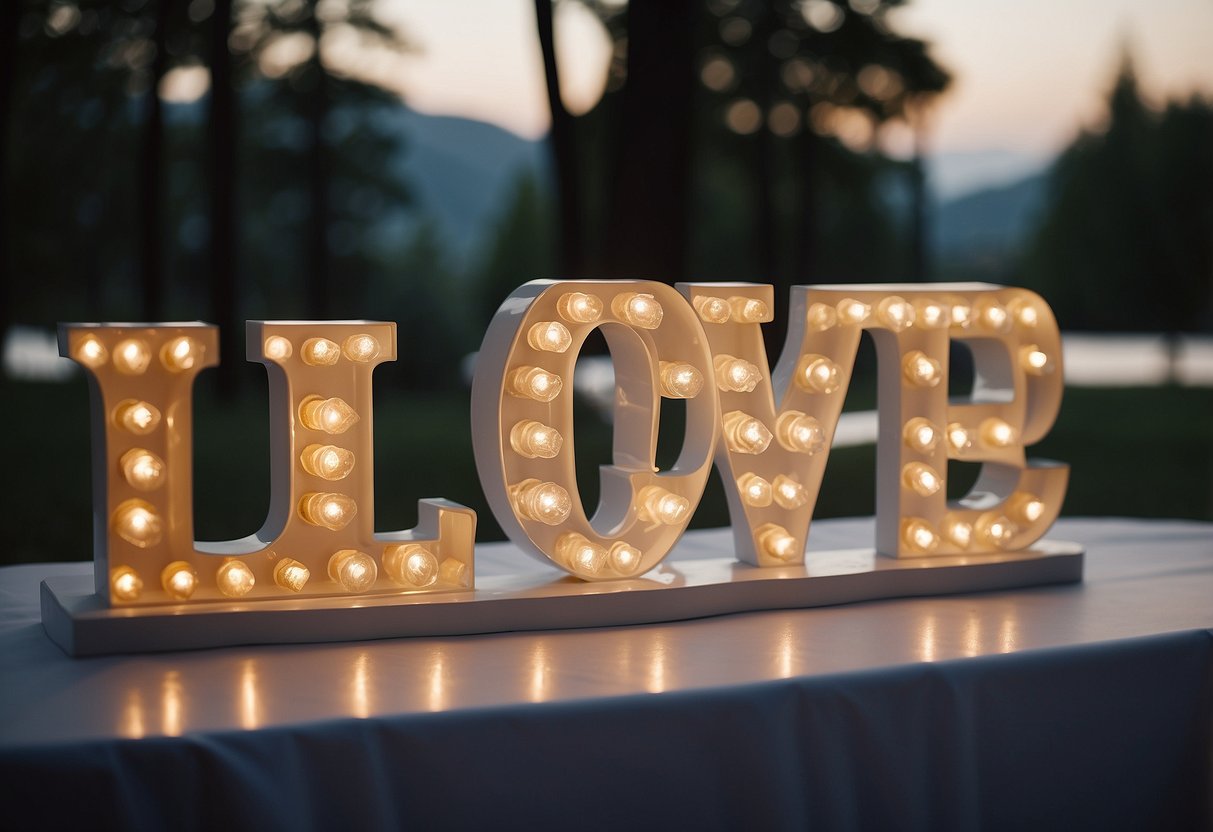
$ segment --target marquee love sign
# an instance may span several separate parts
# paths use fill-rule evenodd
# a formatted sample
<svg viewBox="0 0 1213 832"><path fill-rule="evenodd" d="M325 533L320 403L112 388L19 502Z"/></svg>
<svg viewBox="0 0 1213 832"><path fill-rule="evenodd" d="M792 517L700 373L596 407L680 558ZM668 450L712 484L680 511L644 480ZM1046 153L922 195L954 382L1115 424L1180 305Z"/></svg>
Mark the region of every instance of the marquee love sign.
<svg viewBox="0 0 1213 832"><path fill-rule="evenodd" d="M1062 393L1059 329L1046 303L1030 291L977 284L794 287L785 349L773 371L767 364L760 326L774 317L771 286L740 283L663 284L644 281L534 281L519 288L500 306L479 354L472 395L474 449L481 482L494 515L515 545L583 580L629 586L659 565L686 530L714 463L726 484L737 558L761 571L803 567L810 522L862 332L873 336L880 370L876 549L898 559L995 560L1028 548L1046 532L1060 509L1069 469L1058 463L1026 462L1024 447L1044 437L1056 417ZM217 362L217 329L203 324L63 325L61 351L87 369L93 390L95 545L95 602L87 613L51 603L49 615L73 622L146 617L219 609L253 610L290 599L292 610L406 606L444 594L453 602L476 601L473 511L445 500L422 500L420 526L408 532L374 532L372 371L396 356L396 326L388 322L249 322L248 359L265 364L270 381L272 490L269 515L261 530L245 539L210 544L192 540L191 395L195 375ZM613 462L602 469L601 504L589 515L577 492L571 380L582 343L597 328L609 343L616 379ZM686 431L677 462L664 472L653 464L662 399L686 400ZM964 403L947 400L948 348L953 339L967 344L975 360L975 388ZM971 494L953 503L945 498L948 460L980 461L983 470Z"/></svg>

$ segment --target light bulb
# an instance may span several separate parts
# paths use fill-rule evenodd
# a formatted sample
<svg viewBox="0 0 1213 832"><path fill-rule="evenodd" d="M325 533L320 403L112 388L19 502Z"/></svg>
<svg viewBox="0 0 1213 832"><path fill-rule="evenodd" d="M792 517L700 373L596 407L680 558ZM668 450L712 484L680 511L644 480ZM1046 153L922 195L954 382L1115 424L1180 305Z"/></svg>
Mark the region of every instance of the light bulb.
<svg viewBox="0 0 1213 832"><path fill-rule="evenodd" d="M326 338L320 337L305 340L300 351L303 362L311 366L330 366L336 364L340 357L340 349L336 343Z"/></svg>
<svg viewBox="0 0 1213 832"><path fill-rule="evenodd" d="M980 428L981 441L988 446L1000 448L1007 447L1014 443L1016 436L1014 429L1005 421L999 418L991 417L982 421Z"/></svg>
<svg viewBox="0 0 1213 832"><path fill-rule="evenodd" d="M771 557L783 561L793 560L800 553L796 538L791 535L784 527L769 522L758 528L755 532L755 537L761 550Z"/></svg>
<svg viewBox="0 0 1213 832"><path fill-rule="evenodd" d="M905 424L903 431L903 438L907 446L920 453L926 454L933 451L939 440L939 433L930 421L923 417L914 417Z"/></svg>
<svg viewBox="0 0 1213 832"><path fill-rule="evenodd" d="M135 435L146 435L154 431L159 424L161 417L160 411L148 402L129 399L119 402L114 411L114 422Z"/></svg>
<svg viewBox="0 0 1213 832"><path fill-rule="evenodd" d="M517 397L528 398L542 402L549 402L556 398L561 391L563 384L560 376L537 367L523 366L513 371L508 377L506 386L507 392Z"/></svg>
<svg viewBox="0 0 1213 832"><path fill-rule="evenodd" d="M761 380L762 376L757 366L745 360L726 354L720 354L713 359L716 382L719 389L726 392L752 392Z"/></svg>
<svg viewBox="0 0 1213 832"><path fill-rule="evenodd" d="M308 523L335 531L342 529L356 516L358 509L356 502L347 495L331 492L309 492L302 496L299 503L299 513L302 519Z"/></svg>
<svg viewBox="0 0 1213 832"><path fill-rule="evenodd" d="M143 587L143 582L136 571L130 566L122 565L111 570L110 577L111 595L116 599L122 601L134 601L139 598Z"/></svg>
<svg viewBox="0 0 1213 832"><path fill-rule="evenodd" d="M858 325L864 322L869 316L871 309L870 305L853 298L846 298L836 305L838 317L840 324Z"/></svg>
<svg viewBox="0 0 1213 832"><path fill-rule="evenodd" d="M746 473L737 478L737 487L743 501L748 505L759 508L769 506L774 498L771 484L764 478L754 473Z"/></svg>
<svg viewBox="0 0 1213 832"><path fill-rule="evenodd" d="M151 355L147 346L143 341L136 339L128 339L122 341L115 346L113 353L113 362L116 369L123 374L136 375L144 373L149 366Z"/></svg>
<svg viewBox="0 0 1213 832"><path fill-rule="evenodd" d="M612 300L612 310L618 318L634 326L644 329L656 329L662 321L664 313L662 305L650 294L626 292L618 295Z"/></svg>
<svg viewBox="0 0 1213 832"><path fill-rule="evenodd" d="M1025 328L1031 328L1037 325L1039 318L1039 314L1034 304L1030 301L1020 298L1015 298L1007 304L1007 309L1016 324Z"/></svg>
<svg viewBox="0 0 1213 832"><path fill-rule="evenodd" d="M812 455L821 450L825 445L824 431L817 419L800 411L788 410L779 415L776 425L776 435L780 444L787 450Z"/></svg>
<svg viewBox="0 0 1213 832"><path fill-rule="evenodd" d="M128 499L119 504L115 509L112 518L112 528L122 539L139 548L146 548L160 542L163 535L163 521L150 503L137 499Z"/></svg>
<svg viewBox="0 0 1213 832"><path fill-rule="evenodd" d="M659 366L659 376L662 395L669 398L684 399L694 398L701 391L703 384L703 376L694 366L686 362L674 362L660 361Z"/></svg>
<svg viewBox="0 0 1213 832"><path fill-rule="evenodd" d="M510 433L510 443L515 452L527 458L554 458L560 451L563 441L562 435L554 428L534 420L523 420L514 425Z"/></svg>
<svg viewBox="0 0 1213 832"><path fill-rule="evenodd" d="M445 585L458 586L466 586L468 582L469 572L467 564L453 557L449 557L442 560L439 566L439 582Z"/></svg>
<svg viewBox="0 0 1213 832"><path fill-rule="evenodd" d="M594 295L577 292L563 294L557 301L557 313L567 321L575 323L593 323L599 319L603 310L603 304L600 298Z"/></svg>
<svg viewBox="0 0 1213 832"><path fill-rule="evenodd" d="M241 597L247 594L254 588L256 581L253 571L243 562L236 560L232 560L221 565L216 574L216 582L219 589L222 594L229 597Z"/></svg>
<svg viewBox="0 0 1213 832"><path fill-rule="evenodd" d="M180 372L194 368L204 352L204 347L193 339L187 336L181 336L169 340L162 347L160 353L161 363L169 370L173 372Z"/></svg>
<svg viewBox="0 0 1213 832"><path fill-rule="evenodd" d="M80 340L75 351L75 357L78 362L90 368L94 369L104 364L108 359L108 351L99 339L90 334Z"/></svg>
<svg viewBox="0 0 1213 832"><path fill-rule="evenodd" d="M310 577L310 570L299 561L289 558L282 558L275 566L273 573L275 582L279 587L295 592L299 592L304 588Z"/></svg>
<svg viewBox="0 0 1213 832"><path fill-rule="evenodd" d="M301 421L305 427L332 435L342 434L359 421L360 417L345 401L338 397L324 399L317 395L310 395L301 402L299 414Z"/></svg>
<svg viewBox="0 0 1213 832"><path fill-rule="evenodd" d="M164 478L165 464L157 455L143 448L132 448L124 453L119 461L119 465L128 484L137 490L146 492L155 490L163 484Z"/></svg>
<svg viewBox="0 0 1213 832"><path fill-rule="evenodd" d="M557 539L556 546L556 551L571 570L594 575L598 574L607 561L609 554L605 548L589 540L585 536L575 532L566 532Z"/></svg>
<svg viewBox="0 0 1213 832"><path fill-rule="evenodd" d="M695 296L692 301L693 306L703 321L710 323L725 323L730 319L732 310L727 300L718 297L708 296Z"/></svg>
<svg viewBox="0 0 1213 832"><path fill-rule="evenodd" d="M915 461L907 464L902 469L902 481L904 485L923 497L931 496L938 492L943 485L942 480L937 471L924 463Z"/></svg>
<svg viewBox="0 0 1213 832"><path fill-rule="evenodd" d="M759 323L771 320L772 316L768 305L762 300L740 296L733 296L727 299L732 311L732 318L741 323Z"/></svg>
<svg viewBox="0 0 1213 832"><path fill-rule="evenodd" d="M903 542L909 550L920 553L928 553L934 550L939 545L939 539L936 533L926 521L920 518L907 517L903 519L901 525L901 534Z"/></svg>
<svg viewBox="0 0 1213 832"><path fill-rule="evenodd" d="M1007 310L1002 305L995 301L987 300L978 305L978 319L985 328L999 332L1006 332L1010 330L1012 322Z"/></svg>
<svg viewBox="0 0 1213 832"><path fill-rule="evenodd" d="M910 350L903 359L903 373L905 378L910 384L920 387L936 387L943 378L942 364L937 360L929 357L919 350Z"/></svg>
<svg viewBox="0 0 1213 832"><path fill-rule="evenodd" d="M564 353L570 346L573 340L569 331L562 323L553 321L535 323L528 331L527 342L534 349L547 352Z"/></svg>
<svg viewBox="0 0 1213 832"><path fill-rule="evenodd" d="M363 333L352 335L346 338L343 344L342 351L346 358L352 361L363 363L372 361L380 355L381 345L375 337L369 334Z"/></svg>
<svg viewBox="0 0 1213 832"><path fill-rule="evenodd" d="M1007 502L1008 511L1014 519L1022 523L1031 524L1040 520L1044 515L1046 507L1043 501L1035 495L1024 492L1011 495Z"/></svg>
<svg viewBox="0 0 1213 832"><path fill-rule="evenodd" d="M552 526L559 525L567 519L572 507L572 501L566 489L554 482L543 482L537 479L527 479L510 488L510 492L516 511L525 517Z"/></svg>
<svg viewBox="0 0 1213 832"><path fill-rule="evenodd" d="M806 315L806 323L810 331L824 331L834 326L838 320L838 315L835 307L822 303L814 303L809 306Z"/></svg>
<svg viewBox="0 0 1213 832"><path fill-rule="evenodd" d="M432 552L419 544L410 543L385 547L383 560L385 569L390 577L399 584L412 587L422 588L432 585L438 580L439 566L437 559Z"/></svg>
<svg viewBox="0 0 1213 832"><path fill-rule="evenodd" d="M722 417L722 432L729 450L738 453L757 454L767 450L773 435L759 419L740 411L731 411Z"/></svg>
<svg viewBox="0 0 1213 832"><path fill-rule="evenodd" d="M968 450L972 445L972 438L970 433L966 427L959 423L954 422L947 425L947 437L950 445L955 452L959 453Z"/></svg>
<svg viewBox="0 0 1213 832"><path fill-rule="evenodd" d="M342 549L333 554L328 561L328 572L330 579L338 583L348 592L359 593L366 591L376 582L378 569L376 562L371 556L363 552L351 549Z"/></svg>
<svg viewBox="0 0 1213 832"><path fill-rule="evenodd" d="M263 351L265 356L270 359L279 362L289 358L293 352L293 348L291 342L285 337L274 335L265 339L263 346Z"/></svg>
<svg viewBox="0 0 1213 832"><path fill-rule="evenodd" d="M916 304L916 323L921 327L927 329L940 329L948 326L950 322L949 310L947 306L933 300L928 299L920 301Z"/></svg>
<svg viewBox="0 0 1213 832"><path fill-rule="evenodd" d="M959 328L965 328L969 327L972 321L972 309L969 304L962 302L956 302L951 305L950 310L950 314L951 326Z"/></svg>
<svg viewBox="0 0 1213 832"><path fill-rule="evenodd" d="M642 554L640 550L622 541L618 541L612 545L608 551L608 558L611 568L618 573L625 576L633 574L641 564Z"/></svg>
<svg viewBox="0 0 1213 832"><path fill-rule="evenodd" d="M976 530L980 537L989 544L1001 548L1007 546L1018 530L1014 523L1005 516L992 512L987 512L979 517L976 524Z"/></svg>
<svg viewBox="0 0 1213 832"><path fill-rule="evenodd" d="M794 378L797 386L809 393L831 394L839 389L841 385L841 372L837 364L824 356L809 354L802 356L799 360Z"/></svg>
<svg viewBox="0 0 1213 832"><path fill-rule="evenodd" d="M945 535L952 544L962 549L968 548L972 541L973 529L973 525L963 520L955 518L948 518L943 525Z"/></svg>
<svg viewBox="0 0 1213 832"><path fill-rule="evenodd" d="M689 517L691 510L690 501L685 497L675 494L657 485L651 485L641 489L638 496L638 513L641 519L647 522L675 526L684 523Z"/></svg>
<svg viewBox="0 0 1213 832"><path fill-rule="evenodd" d="M300 464L308 474L331 481L341 480L350 474L355 465L355 457L353 452L347 449L332 445L310 444L300 454Z"/></svg>
<svg viewBox="0 0 1213 832"><path fill-rule="evenodd" d="M772 481L774 501L780 506L791 511L806 504L809 499L808 492L801 483L781 473Z"/></svg>
<svg viewBox="0 0 1213 832"><path fill-rule="evenodd" d="M1020 365L1028 375L1041 376L1052 372L1054 366L1046 353L1041 350L1038 346L1033 344L1020 347L1019 356Z"/></svg>
<svg viewBox="0 0 1213 832"><path fill-rule="evenodd" d="M161 573L161 582L164 590L173 600L186 600L192 596L198 585L198 576L196 570L188 563L184 561L174 561L165 566Z"/></svg>
<svg viewBox="0 0 1213 832"><path fill-rule="evenodd" d="M877 306L877 317L886 328L894 332L902 332L914 324L916 315L914 306L901 297L894 295L882 299Z"/></svg>

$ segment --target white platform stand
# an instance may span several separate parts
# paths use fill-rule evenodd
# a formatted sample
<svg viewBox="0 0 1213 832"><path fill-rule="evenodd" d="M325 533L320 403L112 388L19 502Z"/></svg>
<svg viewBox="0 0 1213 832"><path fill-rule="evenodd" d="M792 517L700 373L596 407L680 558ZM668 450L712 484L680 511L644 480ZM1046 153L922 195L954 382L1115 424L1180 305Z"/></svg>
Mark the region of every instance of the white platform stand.
<svg viewBox="0 0 1213 832"><path fill-rule="evenodd" d="M731 555L731 533L723 529L688 532L677 548L693 557L667 560L639 579L589 584L556 573L515 550L514 575L478 577L476 589L467 592L367 597L342 596L274 601L209 603L126 608L107 607L93 592L92 577L47 579L41 586L42 621L48 636L71 656L162 651L254 644L324 642L645 624L761 610L815 607L902 597L955 594L1082 581L1084 549L1077 543L1043 540L1030 550L998 555L896 559L876 555L872 549L809 552L804 566L764 569L737 563ZM510 544L488 544L498 556ZM695 558L704 551L721 552L721 557Z"/></svg>

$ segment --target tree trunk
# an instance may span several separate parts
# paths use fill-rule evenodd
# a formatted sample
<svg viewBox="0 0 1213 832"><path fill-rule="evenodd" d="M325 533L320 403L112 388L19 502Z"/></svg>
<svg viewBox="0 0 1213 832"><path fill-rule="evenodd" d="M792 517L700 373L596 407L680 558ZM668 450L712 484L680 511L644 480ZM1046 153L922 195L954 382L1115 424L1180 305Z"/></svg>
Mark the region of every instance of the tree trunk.
<svg viewBox="0 0 1213 832"><path fill-rule="evenodd" d="M320 51L321 28L316 13L317 2L313 2L308 19L308 30L314 39L315 49L311 68L313 85L306 98L305 109L310 141L307 163L307 173L310 204L310 226L307 244L307 313L312 320L323 320L330 316L332 300L330 289L330 252L328 242L330 211L330 195L329 190L330 164L325 129L329 109L328 92L328 79Z"/></svg>
<svg viewBox="0 0 1213 832"><path fill-rule="evenodd" d="M232 24L232 0L215 0L211 34L211 101L209 130L211 165L211 302L214 321L219 327L220 359L217 374L220 396L232 398L238 386L238 369L241 365L240 346L244 341L239 321L239 301L236 278L236 142L237 124L236 101L231 54L228 45Z"/></svg>
<svg viewBox="0 0 1213 832"><path fill-rule="evenodd" d="M0 131L0 352L2 354L8 331L13 322L14 280L10 236L12 232L9 209L10 187L8 172L9 126L13 107L18 39L18 28L23 4L10 0L0 4L0 125L6 125Z"/></svg>
<svg viewBox="0 0 1213 832"><path fill-rule="evenodd" d="M796 138L796 159L799 169L799 179L796 229L797 231L795 280L800 284L812 283L817 277L818 239L818 209L817 205L819 140L806 120L804 127Z"/></svg>
<svg viewBox="0 0 1213 832"><path fill-rule="evenodd" d="M163 209L162 186L164 131L163 108L158 89L168 67L167 30L169 23L170 0L157 0L154 38L155 54L151 69L151 83L146 98L143 152L140 161L139 180L141 299L141 313L143 321L152 322L164 320L163 286Z"/></svg>

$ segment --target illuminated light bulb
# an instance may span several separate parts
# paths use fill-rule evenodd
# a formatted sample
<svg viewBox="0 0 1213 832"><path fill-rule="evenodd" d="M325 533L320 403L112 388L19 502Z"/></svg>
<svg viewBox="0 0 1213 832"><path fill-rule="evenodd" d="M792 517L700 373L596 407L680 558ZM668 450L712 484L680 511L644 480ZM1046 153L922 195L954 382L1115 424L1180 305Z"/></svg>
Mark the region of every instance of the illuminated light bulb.
<svg viewBox="0 0 1213 832"><path fill-rule="evenodd" d="M612 310L618 318L634 326L644 329L656 329L662 321L664 314L661 304L650 294L627 292L617 295L612 302Z"/></svg>
<svg viewBox="0 0 1213 832"><path fill-rule="evenodd" d="M732 311L732 318L741 323L760 323L772 320L772 314L767 304L762 300L740 296L733 296L727 299Z"/></svg>
<svg viewBox="0 0 1213 832"><path fill-rule="evenodd" d="M335 531L342 529L356 516L358 510L356 502L347 495L331 492L309 492L302 496L299 503L299 513L302 519L311 524Z"/></svg>
<svg viewBox="0 0 1213 832"><path fill-rule="evenodd" d="M1041 376L1052 372L1053 366L1047 354L1036 345L1027 345L1020 348L1019 356L1020 365L1028 375Z"/></svg>
<svg viewBox="0 0 1213 832"><path fill-rule="evenodd" d="M947 427L947 437L950 445L955 452L962 452L968 450L972 445L972 438L970 433L966 427L959 423L950 423Z"/></svg>
<svg viewBox="0 0 1213 832"><path fill-rule="evenodd" d="M642 557L641 550L624 542L620 541L613 544L608 551L609 564L613 570L622 575L632 575L640 565Z"/></svg>
<svg viewBox="0 0 1213 832"><path fill-rule="evenodd" d="M439 566L437 559L429 550L419 544L411 543L386 547L383 560L385 569L391 578L402 585L422 588L432 585L438 580Z"/></svg>
<svg viewBox="0 0 1213 832"><path fill-rule="evenodd" d="M1004 306L994 301L985 301L979 305L977 317L982 326L995 331L1002 332L1009 331L1012 323L1011 318Z"/></svg>
<svg viewBox="0 0 1213 832"><path fill-rule="evenodd" d="M764 478L754 473L746 473L737 479L737 487L743 501L748 505L759 508L769 506L774 498L771 484Z"/></svg>
<svg viewBox="0 0 1213 832"><path fill-rule="evenodd" d="M561 391L563 384L561 377L537 367L523 366L513 371L507 378L507 392L517 397L528 398L542 402L549 402L556 398Z"/></svg>
<svg viewBox="0 0 1213 832"><path fill-rule="evenodd" d="M944 534L951 543L959 548L966 549L971 544L973 532L973 525L966 521L954 518L950 518L944 522Z"/></svg>
<svg viewBox="0 0 1213 832"><path fill-rule="evenodd" d="M839 321L842 324L858 325L864 322L868 317L871 311L871 306L853 298L846 298L838 303L836 307Z"/></svg>
<svg viewBox="0 0 1213 832"><path fill-rule="evenodd" d="M773 496L776 503L783 508L791 510L805 505L809 499L808 492L800 482L780 473L773 482Z"/></svg>
<svg viewBox="0 0 1213 832"><path fill-rule="evenodd" d="M713 361L717 386L721 390L727 392L752 392L763 377L757 366L745 360L726 354L715 356Z"/></svg>
<svg viewBox="0 0 1213 832"><path fill-rule="evenodd" d="M811 331L824 331L834 326L838 320L838 314L835 308L827 304L821 303L814 303L809 306L806 315L806 324Z"/></svg>
<svg viewBox="0 0 1213 832"><path fill-rule="evenodd" d="M138 499L129 499L119 504L115 509L112 518L112 527L122 539L139 548L146 548L160 542L163 534L163 521L149 503Z"/></svg>
<svg viewBox="0 0 1213 832"><path fill-rule="evenodd" d="M577 292L563 294L557 301L557 313L567 321L575 323L589 323L596 322L600 317L603 310L603 304L600 298L594 295Z"/></svg>
<svg viewBox="0 0 1213 832"><path fill-rule="evenodd" d="M136 571L130 566L123 565L110 570L110 586L112 596L121 601L134 601L140 597L144 583Z"/></svg>
<svg viewBox="0 0 1213 832"><path fill-rule="evenodd" d="M342 549L333 554L328 561L328 572L330 579L339 584L348 592L361 593L370 588L376 582L378 570L375 560L369 555L363 552L351 549Z"/></svg>
<svg viewBox="0 0 1213 832"><path fill-rule="evenodd" d="M283 558L275 566L273 573L275 583L281 588L300 593L310 578L310 570L299 561L289 558Z"/></svg>
<svg viewBox="0 0 1213 832"><path fill-rule="evenodd" d="M942 365L939 361L931 358L919 350L912 350L906 354L903 360L903 373L905 378L910 384L920 387L934 387L938 385L943 377Z"/></svg>
<svg viewBox="0 0 1213 832"><path fill-rule="evenodd" d="M90 368L96 368L104 364L108 359L108 350L95 336L89 335L80 340L75 352L75 357L78 362Z"/></svg>
<svg viewBox="0 0 1213 832"><path fill-rule="evenodd" d="M341 480L350 474L355 465L355 457L353 452L347 449L332 445L310 444L300 454L301 465L308 474L331 481Z"/></svg>
<svg viewBox="0 0 1213 832"><path fill-rule="evenodd" d="M693 306L703 321L710 323L725 323L730 319L732 311L729 302L722 298L710 296L695 296L692 301Z"/></svg>
<svg viewBox="0 0 1213 832"><path fill-rule="evenodd" d="M135 339L126 339L116 345L113 352L113 362L116 369L123 374L136 375L144 373L149 365L151 357L149 349L143 341Z"/></svg>
<svg viewBox="0 0 1213 832"><path fill-rule="evenodd" d="M949 326L950 320L949 307L930 299L921 301L916 304L916 321L919 326L926 329L939 329Z"/></svg>
<svg viewBox="0 0 1213 832"><path fill-rule="evenodd" d="M163 365L172 372L180 372L194 368L205 350L203 346L187 336L181 336L170 340L163 345L160 352L160 358Z"/></svg>
<svg viewBox="0 0 1213 832"><path fill-rule="evenodd" d="M216 583L221 593L228 597L241 597L247 594L254 588L256 580L253 572L244 562L234 560L221 564L216 573Z"/></svg>
<svg viewBox="0 0 1213 832"><path fill-rule="evenodd" d="M539 322L530 327L527 336L527 343L534 349L548 352L563 353L570 347L572 340L570 332L563 324L553 321Z"/></svg>
<svg viewBox="0 0 1213 832"><path fill-rule="evenodd" d="M590 574L598 574L607 561L609 554L605 548L591 541L579 533L573 532L567 532L559 536L556 542L556 551L568 566L575 571Z"/></svg>
<svg viewBox="0 0 1213 832"><path fill-rule="evenodd" d="M933 451L939 440L939 433L931 422L923 417L914 417L905 424L903 431L903 438L907 446L920 453L929 453Z"/></svg>
<svg viewBox="0 0 1213 832"><path fill-rule="evenodd" d="M783 561L793 560L799 553L797 540L783 527L769 522L758 528L755 532L755 537L761 550L771 557Z"/></svg>
<svg viewBox="0 0 1213 832"><path fill-rule="evenodd" d="M951 305L950 312L951 326L961 328L967 328L971 324L973 315L971 306L966 303L958 302Z"/></svg>
<svg viewBox="0 0 1213 832"><path fill-rule="evenodd" d="M662 395L669 398L684 399L694 398L701 391L703 384L703 377L696 367L686 362L674 362L660 361L659 366L659 376Z"/></svg>
<svg viewBox="0 0 1213 832"><path fill-rule="evenodd" d="M336 364L341 354L338 345L327 338L317 337L306 340L303 344L301 350L301 356L304 362L311 366L330 366Z"/></svg>
<svg viewBox="0 0 1213 832"><path fill-rule="evenodd" d="M1032 302L1018 297L1007 304L1007 309L1016 324L1025 328L1031 328L1036 326L1039 320L1039 312Z"/></svg>
<svg viewBox="0 0 1213 832"><path fill-rule="evenodd" d="M442 560L439 566L439 583L456 586L467 586L469 572L467 564L455 558L449 557Z"/></svg>
<svg viewBox="0 0 1213 832"><path fill-rule="evenodd" d="M184 561L175 561L165 566L161 573L161 581L163 589L169 597L178 600L186 600L192 596L198 585L198 576L196 570L188 563Z"/></svg>
<svg viewBox="0 0 1213 832"><path fill-rule="evenodd" d="M764 452L770 444L773 435L760 420L741 411L732 411L724 415L722 421L723 433L728 449L736 453L758 454Z"/></svg>
<svg viewBox="0 0 1213 832"><path fill-rule="evenodd" d="M800 411L791 410L783 412L778 418L776 425L776 435L780 444L787 450L812 455L821 450L825 444L824 431L817 419Z"/></svg>
<svg viewBox="0 0 1213 832"><path fill-rule="evenodd" d="M515 452L527 458L554 458L559 452L563 443L562 435L554 428L534 420L523 420L514 425L510 433L510 443Z"/></svg>
<svg viewBox="0 0 1213 832"><path fill-rule="evenodd" d="M370 362L379 356L381 351L380 343L374 336L364 333L348 336L342 345L342 352L349 360L362 363Z"/></svg>
<svg viewBox="0 0 1213 832"><path fill-rule="evenodd" d="M912 326L915 321L916 315L914 306L903 298L895 295L887 297L880 301L877 307L877 318L886 328L894 332L900 332Z"/></svg>
<svg viewBox="0 0 1213 832"><path fill-rule="evenodd" d="M281 361L290 357L294 351L291 342L285 337L274 335L265 339L263 346L264 355L268 358L275 361Z"/></svg>
<svg viewBox="0 0 1213 832"><path fill-rule="evenodd" d="M943 484L940 476L936 470L922 462L911 462L903 467L902 476L902 481L905 486L911 489L921 496L926 497L933 495L939 491Z"/></svg>
<svg viewBox="0 0 1213 832"><path fill-rule="evenodd" d="M939 544L938 536L928 523L920 518L903 518L901 525L901 536L906 547L915 552L926 553L933 551Z"/></svg>
<svg viewBox="0 0 1213 832"><path fill-rule="evenodd" d="M809 393L831 394L837 391L841 385L841 372L837 364L822 355L803 355L799 360L794 378L797 386Z"/></svg>
<svg viewBox="0 0 1213 832"><path fill-rule="evenodd" d="M988 512L979 517L976 524L976 530L980 537L989 544L999 547L1005 547L1018 530L1014 523L1005 516L992 512Z"/></svg>
<svg viewBox="0 0 1213 832"><path fill-rule="evenodd" d="M567 519L572 507L572 501L566 489L554 482L542 482L537 479L527 479L510 488L510 492L516 511L529 519L553 526L561 524Z"/></svg>
<svg viewBox="0 0 1213 832"><path fill-rule="evenodd" d="M342 434L359 421L360 417L345 401L338 397L324 399L317 395L305 397L300 406L300 419L305 427L333 435Z"/></svg>
<svg viewBox="0 0 1213 832"><path fill-rule="evenodd" d="M128 484L135 489L146 492L155 490L163 484L164 478L165 464L157 455L143 448L132 448L123 454L119 461L119 465Z"/></svg>
<svg viewBox="0 0 1213 832"><path fill-rule="evenodd" d="M149 403L130 399L120 402L114 409L114 422L135 435L146 435L155 430L161 420L161 415L158 409Z"/></svg>
<svg viewBox="0 0 1213 832"><path fill-rule="evenodd" d="M1001 448L1011 445L1016 439L1015 431L1008 423L1001 419L992 417L984 420L981 424L980 429L981 441L988 446Z"/></svg>
<svg viewBox="0 0 1213 832"><path fill-rule="evenodd" d="M690 500L654 484L641 489L638 496L639 504L638 513L642 520L674 526L682 524L688 519L691 511Z"/></svg>
<svg viewBox="0 0 1213 832"><path fill-rule="evenodd" d="M1008 500L1008 511L1016 521L1027 524L1035 523L1044 516L1046 507L1043 501L1035 495L1028 493L1018 493L1012 495Z"/></svg>

